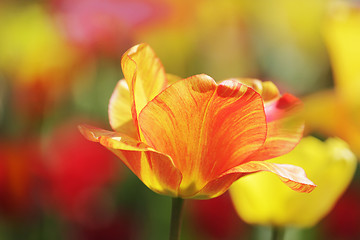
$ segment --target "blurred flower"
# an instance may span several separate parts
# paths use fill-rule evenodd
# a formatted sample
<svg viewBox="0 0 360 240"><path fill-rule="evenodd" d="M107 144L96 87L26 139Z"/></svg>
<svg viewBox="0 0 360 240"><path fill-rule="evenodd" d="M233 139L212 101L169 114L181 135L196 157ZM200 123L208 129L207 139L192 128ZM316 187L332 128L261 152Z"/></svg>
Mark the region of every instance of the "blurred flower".
<svg viewBox="0 0 360 240"><path fill-rule="evenodd" d="M360 12L359 8L352 8L348 5L341 4L336 6L325 27L324 34L331 60L335 81L335 89L316 93L304 98L305 106L305 116L309 132L315 132L329 136L337 136L347 141L354 152L360 157L360 91L360 45L358 44L360 40Z"/></svg>
<svg viewBox="0 0 360 240"><path fill-rule="evenodd" d="M31 116L41 113L53 102L63 95L67 85L71 79L71 75L78 66L78 57L76 49L70 47L61 34L59 28L51 17L42 6L35 4L27 4L24 6L11 6L3 5L0 11L0 70L4 74L4 78L10 81L15 103L15 109Z"/></svg>
<svg viewBox="0 0 360 240"><path fill-rule="evenodd" d="M360 112L358 111L360 108L360 47L358 43L360 42L360 6L353 6L339 2L334 8L324 29L324 35L331 60L335 83L337 93L346 108L350 111L351 115L360 119Z"/></svg>
<svg viewBox="0 0 360 240"><path fill-rule="evenodd" d="M261 171L269 171L277 174L290 187L298 191L309 192L314 188L313 183L306 178L303 170L296 166L275 164L262 161L289 152L297 143L301 137L303 125L301 121L293 121L293 116L301 104L298 99L288 94L281 97L273 84L269 82L263 83L257 80L244 80L250 87L234 79L224 81L218 85L207 75L198 75L178 81L167 88L167 80L163 67L153 51L148 45L142 44L129 49L123 56L121 63L125 79L119 82L110 100L109 109L110 124L115 132L84 125L79 127L82 133L88 140L98 142L113 152L153 191L161 194L184 198L213 198L225 192L235 180L250 173Z"/></svg>
<svg viewBox="0 0 360 240"><path fill-rule="evenodd" d="M275 79L280 83L286 87L292 86L294 91L298 94L303 94L309 91L322 86L327 82L323 81L328 73L328 66L327 57L322 38L321 31L322 24L325 20L325 14L329 0L298 1L278 0L255 1L241 0L238 3L240 9L238 15L243 16L245 27L247 28L252 47L259 66L261 75L271 79Z"/></svg>
<svg viewBox="0 0 360 240"><path fill-rule="evenodd" d="M133 43L134 37L139 29L156 24L169 18L171 11L169 3L163 0L79 0L75 1L69 0L54 0L53 5L54 11L58 16L60 21L63 25L68 38L79 48L84 50L91 54L94 53L103 54L107 56L118 56Z"/></svg>
<svg viewBox="0 0 360 240"><path fill-rule="evenodd" d="M302 139L297 147L291 152L283 156L271 160L271 162L283 163L287 162L295 164L303 167L308 175L317 185L316 189L309 194L303 194L292 191L285 187L274 177L266 173L258 173L239 180L230 188L230 193L235 207L240 217L247 223L278 226L289 226L308 227L313 226L319 222L324 216L330 212L337 200L344 191L350 182L354 174L357 162L355 156L348 148L347 144L339 139L329 139L324 143L312 137L308 137Z"/></svg>
<svg viewBox="0 0 360 240"><path fill-rule="evenodd" d="M234 210L231 201L229 194L226 191L226 193L216 198L205 200L197 200L188 202L188 206L190 211L190 218L191 222L190 224L191 230L196 232L197 239L203 239L199 237L204 235L204 239L211 240L220 239L218 240L234 239L239 236L243 232L245 228L245 224L239 219Z"/></svg>
<svg viewBox="0 0 360 240"><path fill-rule="evenodd" d="M37 190L39 186L38 183L37 171L41 169L41 155L38 146L36 145L37 141L23 140L21 141L0 141L0 210L1 212L0 217L6 217L16 219L29 217L34 210L36 205ZM21 150L19 152L19 146L21 146Z"/></svg>
<svg viewBox="0 0 360 240"><path fill-rule="evenodd" d="M47 144L45 154L47 158L45 173L47 188L50 197L48 200L58 209L60 214L70 219L82 223L86 223L99 222L112 216L109 212L112 200L111 195L106 190L110 183L114 183L120 171L116 160L110 152L96 144L85 140L78 131L75 122L71 121L56 127Z"/></svg>

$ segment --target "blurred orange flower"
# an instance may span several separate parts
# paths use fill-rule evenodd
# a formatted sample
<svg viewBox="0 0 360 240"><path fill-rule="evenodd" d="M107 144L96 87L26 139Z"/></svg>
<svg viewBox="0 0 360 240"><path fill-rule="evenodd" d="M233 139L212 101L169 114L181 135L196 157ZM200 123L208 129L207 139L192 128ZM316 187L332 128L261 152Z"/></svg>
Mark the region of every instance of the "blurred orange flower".
<svg viewBox="0 0 360 240"><path fill-rule="evenodd" d="M250 173L268 171L277 174L288 186L297 191L310 192L315 186L306 176L303 169L292 165L268 163L263 161L283 154L291 150L298 142L302 135L303 123L292 116L302 107L300 101L290 94L280 96L278 90L272 83L249 79L239 81L235 79L226 80L218 84L209 76L202 74L178 81L168 87L168 80L161 63L151 48L144 43L131 48L123 55L121 63L125 79L119 82L110 100L109 109L110 123L114 132L85 125L80 126L80 131L89 140L98 142L114 153L154 192L175 197L204 199L216 197L225 192L235 180Z"/></svg>

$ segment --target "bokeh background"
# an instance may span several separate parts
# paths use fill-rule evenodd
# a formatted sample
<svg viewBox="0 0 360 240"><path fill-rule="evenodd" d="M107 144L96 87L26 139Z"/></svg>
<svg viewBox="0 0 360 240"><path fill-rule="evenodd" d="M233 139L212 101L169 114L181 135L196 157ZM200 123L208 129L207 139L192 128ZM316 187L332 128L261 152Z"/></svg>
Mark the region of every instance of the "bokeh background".
<svg viewBox="0 0 360 240"><path fill-rule="evenodd" d="M0 0L0 239L62 240L137 239L160 240L168 237L171 202L170 198L158 195L149 190L114 156L104 148L83 138L76 128L79 123L89 123L108 129L107 105L115 85L122 77L120 62L122 54L135 44L146 42L155 50L167 72L184 78L195 74L206 73L218 81L233 77L251 77L275 82L282 92L289 92L303 99L310 110L303 115L308 119L305 135L313 135L322 140L328 137L338 137L348 142L352 151L360 156L360 6L357 1L305 0L98 0ZM214 200L190 200L186 203L182 234L182 239L268 239L270 229L266 226L252 226L243 222L235 212L228 193ZM360 239L360 182L358 170L351 183L332 210L316 226L308 228L289 227L285 239Z"/></svg>

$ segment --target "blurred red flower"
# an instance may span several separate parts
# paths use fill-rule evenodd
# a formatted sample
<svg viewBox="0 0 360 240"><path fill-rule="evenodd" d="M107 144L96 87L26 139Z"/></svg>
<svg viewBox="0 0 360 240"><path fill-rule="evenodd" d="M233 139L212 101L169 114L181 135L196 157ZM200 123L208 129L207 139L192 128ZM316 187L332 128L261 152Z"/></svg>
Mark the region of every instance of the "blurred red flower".
<svg viewBox="0 0 360 240"><path fill-rule="evenodd" d="M230 198L228 192L216 198L205 200L199 200L191 201L189 209L193 225L194 223L193 231L196 231L197 235L207 237L203 239L211 240L215 240L236 239L240 237L241 233L243 233L245 229L245 225L239 218L235 212Z"/></svg>
<svg viewBox="0 0 360 240"><path fill-rule="evenodd" d="M101 221L102 218L107 218L109 213L107 211L111 206L112 200L111 196L106 190L109 185L117 180L116 176L119 176L119 166L116 160L111 153L97 144L87 141L78 131L75 124L71 122L57 127L51 136L46 149L47 164L46 169L46 177L48 181L48 192L50 195L50 200L60 212L60 214L71 220L87 223L95 219Z"/></svg>

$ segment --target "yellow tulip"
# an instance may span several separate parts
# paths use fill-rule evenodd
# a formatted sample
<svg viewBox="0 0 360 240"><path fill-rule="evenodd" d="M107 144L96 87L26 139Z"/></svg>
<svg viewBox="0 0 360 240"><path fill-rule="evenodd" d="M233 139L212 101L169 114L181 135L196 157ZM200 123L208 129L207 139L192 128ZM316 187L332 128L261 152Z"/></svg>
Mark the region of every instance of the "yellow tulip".
<svg viewBox="0 0 360 240"><path fill-rule="evenodd" d="M360 27L360 9L349 5L340 4L342 5L337 6L335 11L328 20L324 30L324 34L332 64L334 75L336 91L344 102L349 108L354 110L360 108ZM358 110L356 114L360 114Z"/></svg>
<svg viewBox="0 0 360 240"><path fill-rule="evenodd" d="M304 98L305 108L305 118L309 132L315 132L329 136L337 136L348 142L350 146L357 156L360 156L360 59L360 9L347 4L340 4L335 7L324 27L324 35L329 53L334 76L335 89L316 93Z"/></svg>
<svg viewBox="0 0 360 240"><path fill-rule="evenodd" d="M287 226L308 227L313 226L319 222L326 214L330 212L333 206L349 184L354 174L357 162L355 156L349 149L345 142L336 138L331 138L324 142L312 137L307 137L302 139L298 145L292 152L277 158L272 159L271 162L282 163L286 162L300 166L304 168L308 176L317 184L317 188L309 194L304 194L292 191L282 185L280 181L273 176L264 172L253 174L240 179L231 186L230 192L236 211L243 220L250 224L254 224L278 226Z"/></svg>

